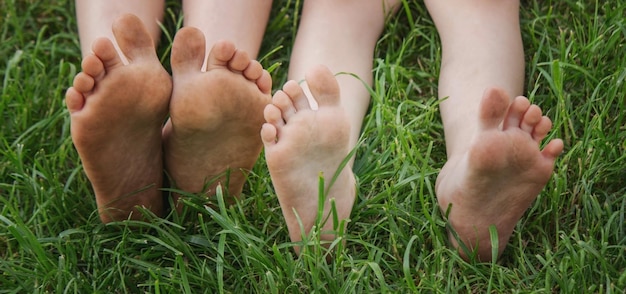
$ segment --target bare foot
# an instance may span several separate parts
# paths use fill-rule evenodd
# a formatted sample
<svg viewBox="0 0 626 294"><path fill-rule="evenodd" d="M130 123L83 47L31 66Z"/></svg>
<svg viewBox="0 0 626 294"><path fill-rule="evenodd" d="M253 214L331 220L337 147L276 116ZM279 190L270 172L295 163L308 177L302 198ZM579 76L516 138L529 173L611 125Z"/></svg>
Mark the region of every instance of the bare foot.
<svg viewBox="0 0 626 294"><path fill-rule="evenodd" d="M229 191L230 195L236 196L241 192L247 172L252 168L260 153L262 146L259 131L263 123L263 109L271 100L271 78L258 62L250 59L246 53L236 49L232 43L223 41L216 43L209 54L206 72L202 68L205 55L205 42L203 34L196 28L184 28L177 33L174 41L171 60L172 64L174 88L170 106L171 119L165 126L163 132L166 168L176 188L193 193L204 193L208 196L214 195L216 186L220 184ZM231 173L227 178L226 172Z"/></svg>
<svg viewBox="0 0 626 294"><path fill-rule="evenodd" d="M72 87L67 90L66 103L71 115L71 128L72 138L80 156L86 173L94 189L100 216L103 222L127 219L132 212L132 218L140 218L134 207L143 205L159 215L162 211L162 196L161 192L163 167L161 145L161 128L166 118L171 89L171 79L158 60L152 40L140 20L133 15L125 15L117 20L113 25L114 34L124 55L128 58L130 64L124 65L110 40L103 38L96 40L92 46L94 54L85 58L82 63L83 71L76 76Z"/></svg>
<svg viewBox="0 0 626 294"><path fill-rule="evenodd" d="M551 176L556 157L563 151L563 142L559 139L552 140L542 151L538 145L551 129L552 123L550 119L542 115L540 108L535 105L531 105L526 97L517 97L512 103L504 90L490 89L485 94L481 102L479 119L480 129L470 144L467 152L458 156L451 156L443 168L437 180L436 190L440 207L445 212L451 204L449 221L463 243L471 250L477 250L479 260L486 261L492 259L489 226L496 225L499 241L498 256L502 253L519 219L545 186ZM456 249L459 245L451 234L449 238ZM467 258L466 253L460 250L461 255Z"/></svg>
<svg viewBox="0 0 626 294"><path fill-rule="evenodd" d="M272 104L265 107L265 118L267 123L263 125L261 136L264 142L266 159L274 186L287 224L291 240L295 242L302 240L302 234L298 220L298 216L307 235L315 223L318 209L319 183L320 173L325 177L325 190L329 190L329 185L340 165L346 158L350 151L349 141L350 125L347 114L340 104L340 91L335 77L327 68L320 66L311 70L306 76L306 80L313 96L319 105L318 110L312 110L302 89L295 81L288 81L281 90L274 95ZM327 217L330 211L330 199L335 199L339 221L349 218L355 198L355 179L350 166L345 166L326 195L323 218ZM333 231L332 218L323 226L322 231ZM334 234L326 234L321 237L327 240L334 240Z"/></svg>

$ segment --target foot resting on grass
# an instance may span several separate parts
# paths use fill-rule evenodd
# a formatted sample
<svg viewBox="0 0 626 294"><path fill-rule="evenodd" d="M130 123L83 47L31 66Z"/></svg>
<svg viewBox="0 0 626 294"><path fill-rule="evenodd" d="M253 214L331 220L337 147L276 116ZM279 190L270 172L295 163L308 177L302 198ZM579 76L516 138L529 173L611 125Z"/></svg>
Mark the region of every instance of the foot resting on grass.
<svg viewBox="0 0 626 294"><path fill-rule="evenodd" d="M224 41L217 42L208 54L207 69L202 69L205 56L205 40L202 32L194 28L184 28L177 33L173 45L171 62L173 73L174 87L170 107L170 119L165 125L163 133L166 170L173 181L172 186L191 193L204 193L208 196L214 195L218 183L234 197L240 193L245 182L246 174L253 166L259 156L262 145L259 131L263 123L263 108L271 102L271 78L258 62L250 59L244 51L237 50L232 43Z"/></svg>
<svg viewBox="0 0 626 294"><path fill-rule="evenodd" d="M332 179L338 169L350 152L349 143L350 125L346 111L341 107L339 89L336 79L326 67L318 66L307 73L306 80L313 97L317 101L319 108L312 110L302 89L295 81L288 81L273 97L272 104L267 106L264 113L267 123L263 125L261 135L265 148L266 160L288 229L292 241L297 242L302 240L303 233L307 235L314 225L318 211L319 183L320 174L324 176L326 194L323 219L330 214L330 199L335 199L339 222L349 217L355 198L355 178L350 167L346 166L342 169L333 185L329 188ZM334 230L331 216L323 227L321 232ZM322 239L331 240L335 239L335 234L322 234ZM300 231L299 217L305 232Z"/></svg>
<svg viewBox="0 0 626 294"><path fill-rule="evenodd" d="M490 225L496 225L499 241L498 256L503 252L516 224L547 183L551 176L556 158L563 150L563 142L559 139L551 140L542 151L538 146L553 126L551 120L544 116L539 106L533 105L524 97L516 97L512 103L504 91L490 88L481 100L479 119L480 128L465 153L451 156L443 168L437 180L436 191L440 208L444 213L450 208L448 217L451 225L458 235L460 240L471 250L476 250L479 260L485 261L493 259L489 230ZM458 249L459 245L451 233L450 239L453 246ZM468 257L463 250L459 250L463 257Z"/></svg>
<svg viewBox="0 0 626 294"><path fill-rule="evenodd" d="M170 76L161 65L156 54L153 41L140 20L136 16L126 15L117 20L113 25L113 31L118 44L130 63L124 64L110 40L105 38L98 39L93 44L93 55L85 57L82 63L82 72L75 77L73 87L69 88L66 95L66 103L71 116L71 132L73 141L95 193L100 217L105 222L141 217L134 207L143 206L158 214L162 212L162 197L161 191L163 170L161 144L161 129L167 114L172 85Z"/></svg>

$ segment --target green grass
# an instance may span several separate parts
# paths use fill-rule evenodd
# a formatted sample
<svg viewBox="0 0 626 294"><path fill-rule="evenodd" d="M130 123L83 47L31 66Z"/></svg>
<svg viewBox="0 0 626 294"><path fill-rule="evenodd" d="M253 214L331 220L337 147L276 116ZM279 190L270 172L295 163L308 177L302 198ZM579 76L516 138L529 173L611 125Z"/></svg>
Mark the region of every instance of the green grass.
<svg viewBox="0 0 626 294"><path fill-rule="evenodd" d="M563 138L567 149L557 162L552 179L518 225L502 258L496 263L465 262L447 246L446 224L437 207L433 184L446 156L436 97L440 51L438 35L421 1L409 1L387 26L376 51L372 105L363 127L363 138L354 167L359 183L359 195L345 235L345 247L339 242L332 244L338 251L334 260L326 263L324 253L316 242L299 257L295 256L263 158L254 169L244 191L245 199L230 208L219 199L209 208L199 198L189 197L187 215L154 218L149 222L123 222L104 225L98 220L94 198L69 136L69 119L62 97L81 63L72 1L0 0L0 115L0 293L64 292L241 293L500 292L623 293L626 289L626 100L626 1L523 1L521 17L527 64L526 95L552 118L556 126L550 136ZM284 82L301 1L277 0L261 53L263 65L272 71L275 88ZM166 64L171 37L179 19L179 1L172 1L166 18L164 38L159 53Z"/></svg>

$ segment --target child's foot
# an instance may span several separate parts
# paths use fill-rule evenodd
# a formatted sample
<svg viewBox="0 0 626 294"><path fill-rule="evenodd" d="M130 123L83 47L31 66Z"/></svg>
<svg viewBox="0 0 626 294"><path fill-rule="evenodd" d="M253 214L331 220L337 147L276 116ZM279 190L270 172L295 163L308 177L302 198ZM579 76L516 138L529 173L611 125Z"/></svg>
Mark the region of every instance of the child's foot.
<svg viewBox="0 0 626 294"><path fill-rule="evenodd" d="M96 40L93 45L94 54L85 58L82 63L83 71L76 76L72 88L68 89L66 96L66 103L71 115L71 128L72 138L80 156L86 173L94 189L100 215L103 222L127 219L131 213L133 218L142 217L134 210L134 206L144 206L159 214L162 209L162 198L160 189L162 185L162 173L161 128L166 117L171 90L171 78L161 65L155 51L154 44L144 26L136 16L126 15L116 21L113 25L114 34L122 51L130 62L125 66L110 40L104 38Z"/></svg>
<svg viewBox="0 0 626 294"><path fill-rule="evenodd" d="M312 110L301 87L294 81L287 82L282 89L274 95L272 104L265 107L265 118L267 123L263 125L261 136L264 142L266 159L274 186L289 230L291 240L295 242L302 240L302 234L298 220L300 218L306 235L314 225L318 211L319 175L324 175L326 190L340 165L350 153L349 141L350 127L347 114L340 104L339 87L334 76L327 68L320 66L310 71L306 76L306 80L313 96L319 105L318 110ZM345 166L328 192L326 198L323 218L327 217L330 211L329 199L335 198L339 221L349 218L355 198L355 179L350 166ZM321 231L333 231L332 216L323 227ZM334 240L334 234L321 235L325 240Z"/></svg>
<svg viewBox="0 0 626 294"><path fill-rule="evenodd" d="M458 156L451 156L438 177L436 190L440 207L444 213L451 204L449 221L463 243L471 250L477 250L479 260L487 261L492 259L489 226L496 225L499 239L498 257L504 249L517 222L541 191L550 178L556 157L563 151L563 142L559 139L552 140L543 150L539 150L539 144L553 126L549 118L543 117L540 108L535 105L531 105L526 97L518 97L511 103L504 91L493 89L486 92L481 102L479 119L480 129L470 144L467 152ZM450 239L456 249L459 246L452 234ZM460 250L461 254L466 257L465 252Z"/></svg>
<svg viewBox="0 0 626 294"><path fill-rule="evenodd" d="M170 107L171 118L163 130L166 169L171 177L176 188L193 193L203 192L207 195L214 195L216 186L220 184L235 196L240 193L245 182L246 172L252 168L257 159L262 147L259 131L263 123L263 109L271 100L271 78L258 62L250 59L246 53L236 49L232 43L223 41L215 44L208 57L207 68L204 72L202 67L205 56L205 42L203 34L195 28L184 28L177 33L174 41L171 60L172 64L174 87Z"/></svg>

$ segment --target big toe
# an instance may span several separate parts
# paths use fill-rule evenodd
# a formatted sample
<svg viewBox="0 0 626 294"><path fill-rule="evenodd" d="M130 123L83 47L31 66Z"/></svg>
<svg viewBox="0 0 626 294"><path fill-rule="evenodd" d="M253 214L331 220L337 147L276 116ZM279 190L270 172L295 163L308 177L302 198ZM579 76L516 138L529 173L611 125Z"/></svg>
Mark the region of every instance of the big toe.
<svg viewBox="0 0 626 294"><path fill-rule="evenodd" d="M479 106L479 116L480 122L482 127L486 129L497 128L503 120L505 116L510 103L509 97L504 90L496 88L490 88L484 94Z"/></svg>
<svg viewBox="0 0 626 294"><path fill-rule="evenodd" d="M307 84L314 98L317 102L319 106L330 105L338 105L340 101L340 89L336 78L328 68L322 65L318 65L309 70L306 74L305 77Z"/></svg>
<svg viewBox="0 0 626 294"><path fill-rule="evenodd" d="M199 72L202 68L205 56L205 38L202 32L196 28L186 27L179 31L176 35L173 43L171 60L172 70L175 75L186 72Z"/></svg>
<svg viewBox="0 0 626 294"><path fill-rule="evenodd" d="M130 14L125 14L116 20L113 24L112 29L117 42L121 50L127 58L131 61L144 57L152 57L156 58L155 44L142 21L137 16Z"/></svg>

